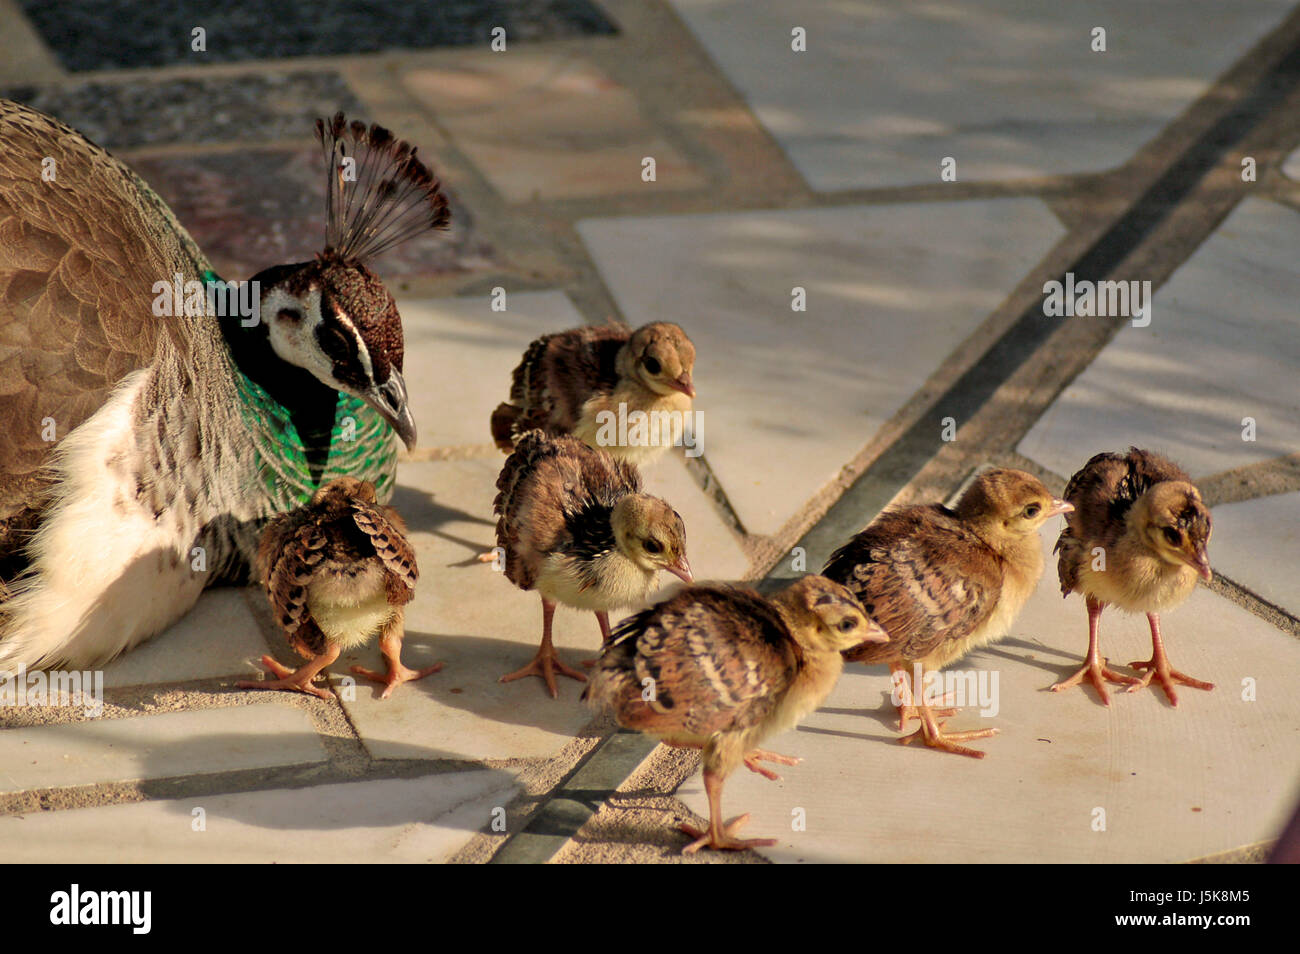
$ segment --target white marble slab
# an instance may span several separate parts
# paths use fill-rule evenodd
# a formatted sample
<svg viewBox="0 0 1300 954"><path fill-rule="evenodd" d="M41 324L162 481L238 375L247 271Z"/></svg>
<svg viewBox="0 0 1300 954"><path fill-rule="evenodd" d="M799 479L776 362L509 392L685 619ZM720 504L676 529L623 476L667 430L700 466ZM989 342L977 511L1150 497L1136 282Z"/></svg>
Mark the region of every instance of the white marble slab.
<svg viewBox="0 0 1300 954"><path fill-rule="evenodd" d="M299 708L271 703L227 708L216 708L119 719L103 719L0 731L0 792L192 775L322 762L326 752L307 714Z"/></svg>
<svg viewBox="0 0 1300 954"><path fill-rule="evenodd" d="M544 334L566 330L585 323L564 292L513 292L506 288L505 311L493 311L491 296L421 299L399 298L405 337L405 376L421 448L493 443L488 422L492 411L509 397L511 375L530 342Z"/></svg>
<svg viewBox="0 0 1300 954"><path fill-rule="evenodd" d="M1211 563L1216 572L1221 572L1265 600L1295 615L1300 615L1300 576L1296 573L1300 562L1300 493L1286 493L1218 506L1213 509L1214 528L1210 548Z"/></svg>
<svg viewBox="0 0 1300 954"><path fill-rule="evenodd" d="M1105 170L1121 164L1203 93L1214 80L1290 12L1288 0L1263 0L1226 4L1219 0L1060 0L1044 5L1008 0L976 0L967 3L816 0L671 0L672 4L814 189L829 191L939 182L940 159L956 157L958 181L993 180ZM792 51L792 29L806 30L806 52ZM1106 30L1106 52L1093 52L1093 28Z"/></svg>
<svg viewBox="0 0 1300 954"><path fill-rule="evenodd" d="M492 820L494 808L503 808L516 791L508 775L490 769L440 774L413 779L345 783L290 790L272 790L0 817L0 863L316 863L349 864L386 862L425 863L444 861Z"/></svg>
<svg viewBox="0 0 1300 954"><path fill-rule="evenodd" d="M579 230L623 314L634 324L667 319L681 323L697 345L696 407L706 418L702 449L748 531L772 534L837 473L1012 289L1061 235L1062 227L1038 199L1007 199L731 214L612 218L580 222ZM806 289L806 312L791 311L794 286Z"/></svg>
<svg viewBox="0 0 1300 954"><path fill-rule="evenodd" d="M1150 325L1142 329L1127 322L1091 365L1066 388L1020 443L1018 451L1063 476L1071 475L1097 451L1123 451L1132 445L1167 453L1195 478L1288 454L1300 447L1300 312L1300 274L1295 267L1295 249L1300 240L1300 213L1265 200L1245 199L1155 295ZM1254 421L1254 441L1244 440L1246 417ZM1058 320L1107 321L1116 319L1074 318Z"/></svg>

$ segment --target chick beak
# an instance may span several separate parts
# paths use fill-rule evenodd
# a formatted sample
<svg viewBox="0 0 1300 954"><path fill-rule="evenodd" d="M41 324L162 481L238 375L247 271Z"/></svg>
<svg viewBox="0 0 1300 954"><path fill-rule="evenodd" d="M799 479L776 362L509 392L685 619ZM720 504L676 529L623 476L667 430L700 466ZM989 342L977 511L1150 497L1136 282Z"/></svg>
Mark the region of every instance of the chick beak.
<svg viewBox="0 0 1300 954"><path fill-rule="evenodd" d="M692 398L696 397L696 392L693 384L692 377L690 372L683 372L678 378L671 382L671 386Z"/></svg>
<svg viewBox="0 0 1300 954"><path fill-rule="evenodd" d="M1076 508L1070 503L1063 500L1054 498L1046 516L1050 517L1071 512Z"/></svg>
<svg viewBox="0 0 1300 954"><path fill-rule="evenodd" d="M1189 562L1198 572L1202 579L1207 583L1211 582L1213 577L1205 547L1203 545L1196 548L1194 554L1190 557Z"/></svg>
<svg viewBox="0 0 1300 954"><path fill-rule="evenodd" d="M693 574L689 562L684 554L673 564L664 568L687 584L693 583Z"/></svg>
<svg viewBox="0 0 1300 954"><path fill-rule="evenodd" d="M402 440L408 450L414 449L416 441L416 426L408 404L407 392L403 377L396 369L392 369L388 379L384 384L375 386L361 394L362 399L380 413Z"/></svg>
<svg viewBox="0 0 1300 954"><path fill-rule="evenodd" d="M868 634L858 642L860 643L886 643L890 642L890 638L885 630L877 623L873 620L868 620Z"/></svg>

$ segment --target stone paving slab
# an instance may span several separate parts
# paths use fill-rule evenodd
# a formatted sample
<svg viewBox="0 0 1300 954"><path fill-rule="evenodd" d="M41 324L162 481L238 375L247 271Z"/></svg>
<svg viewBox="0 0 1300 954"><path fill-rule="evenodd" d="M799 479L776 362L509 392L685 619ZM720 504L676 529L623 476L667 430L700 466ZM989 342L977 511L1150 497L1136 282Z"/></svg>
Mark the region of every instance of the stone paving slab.
<svg viewBox="0 0 1300 954"><path fill-rule="evenodd" d="M104 688L198 680L249 672L268 648L259 624L251 611L243 588L218 588L204 592L193 610L167 630L106 666L104 670Z"/></svg>
<svg viewBox="0 0 1300 954"><path fill-rule="evenodd" d="M1220 505L1213 509L1214 529L1210 549L1214 568L1269 602L1282 608L1294 616L1300 616L1300 584L1297 580L1297 568L1300 564L1300 493L1285 493L1252 500Z"/></svg>
<svg viewBox="0 0 1300 954"><path fill-rule="evenodd" d="M1063 232L1059 223L1036 198L659 217L623 217L583 221L578 228L624 316L634 325L667 318L681 323L697 345L697 407L708 419L702 448L748 532L772 534L836 474L1003 299ZM807 290L807 312L792 312L792 287Z"/></svg>
<svg viewBox="0 0 1300 954"><path fill-rule="evenodd" d="M118 719L103 719L0 731L0 792L147 779L212 774L221 772L324 762L325 751L307 713L295 707L270 703L230 708L219 708Z"/></svg>
<svg viewBox="0 0 1300 954"><path fill-rule="evenodd" d="M67 863L321 863L348 864L378 862L428 863L444 861L492 819L493 808L503 807L516 791L507 775L490 769L438 774L415 779L354 782L295 789L208 796L0 817L0 862ZM195 831L201 807L205 830Z"/></svg>
<svg viewBox="0 0 1300 954"><path fill-rule="evenodd" d="M1228 17L1220 0L1109 0L1032 5L1012 0L983 0L967 4L867 2L848 4L832 0L772 0L758 5L741 0L669 0L814 189L825 191L936 183L942 157L956 157L959 182L1101 171L1123 163L1206 90L1207 86L1290 12L1290 0L1236 4ZM791 51L793 27L806 30L807 52ZM1106 52L1092 52L1092 29L1106 29Z"/></svg>
<svg viewBox="0 0 1300 954"><path fill-rule="evenodd" d="M397 297L405 335L404 369L421 447L492 445L489 423L491 412L509 397L511 375L531 341L544 334L584 325L583 318L563 291L506 293L506 311L492 312L490 296L420 299Z"/></svg>
<svg viewBox="0 0 1300 954"><path fill-rule="evenodd" d="M228 0L217 7L187 0L162 7L137 0L63 0L57 6L38 0L19 0L67 68L74 71L220 63L301 56L353 55L395 48L411 49L490 42L493 28L502 27L511 42L614 32L614 27L589 0L514 0L507 4L486 0L459 0L453 3L413 4L397 0L370 0L362 5L345 0L318 0L309 7L280 7L272 15L260 0ZM205 28L204 50L193 51L192 30L199 25Z"/></svg>
<svg viewBox="0 0 1300 954"><path fill-rule="evenodd" d="M1212 693L1183 689L1176 710L1156 691L1116 695L1107 710L1090 689L1051 693L1045 688L1076 669L1087 647L1087 616L1080 598L1063 601L1050 567L1007 640L955 664L962 669L999 671L999 712L988 720L968 708L950 722L953 730L997 726L1001 734L970 743L988 753L983 761L899 744L886 667L851 666L823 708L797 729L763 743L770 750L805 757L803 765L781 771L785 781L773 784L741 768L723 792L726 816L752 812L746 836L780 838L780 845L762 852L776 862L827 861L988 863L1065 862L1181 862L1273 838L1292 810L1296 793L1295 756L1300 738L1300 702L1288 678L1300 665L1300 642L1202 586L1183 607L1162 616L1167 649L1176 668L1217 684ZM1102 652L1119 665L1151 655L1145 618L1108 612L1102 618ZM707 810L698 774L678 793L693 812ZM1243 701L1243 678L1257 682L1257 701ZM792 831L793 811L806 810L806 831ZM1092 830L1095 808L1105 809L1106 832ZM1042 544L1047 557L1056 531L1055 521Z"/></svg>
<svg viewBox="0 0 1300 954"><path fill-rule="evenodd" d="M408 608L404 660L413 667L444 661L444 669L418 682L404 685L385 701L374 684L362 682L344 706L371 754L378 758L430 758L497 759L554 756L593 716L577 701L583 684L561 677L559 700L552 700L537 677L501 685L499 676L524 666L535 652L541 636L540 598L517 589L501 574L474 558L496 544L492 503L502 457L470 460L402 463L393 502L408 522L422 573L416 597ZM664 460L651 472L646 485L666 494L688 524L688 550L700 576L739 578L747 564L737 544L676 460ZM554 642L570 666L597 655L600 637L594 615L561 608L554 619ZM353 664L382 669L377 645L343 657L333 668L336 680ZM666 594L675 579L663 573L664 588L654 599Z"/></svg>
<svg viewBox="0 0 1300 954"><path fill-rule="evenodd" d="M465 56L453 65L411 70L402 77L405 87L433 110L458 147L467 154L508 202L551 200L704 186L706 180L644 119L635 95L581 55L570 51L527 50L499 56ZM656 159L656 182L642 181L642 158Z"/></svg>
<svg viewBox="0 0 1300 954"><path fill-rule="evenodd" d="M342 109L350 116L361 111L360 102L339 74L326 70L298 70L292 72L234 76L152 78L110 83L95 81L73 84L10 87L0 93L55 117L109 151L167 144L220 144L298 139L310 143L316 118Z"/></svg>
<svg viewBox="0 0 1300 954"><path fill-rule="evenodd" d="M1272 202L1247 198L1155 295L1149 327L1124 326L1094 361L1060 395L1021 442L1018 451L1063 476L1071 475L1095 452L1138 446L1168 453L1195 478L1293 453L1300 444L1300 391L1294 379L1300 363L1300 315L1294 305L1300 297L1300 275L1295 268L1294 248L1300 241L1300 212ZM1242 440L1247 417L1255 421L1255 441ZM1120 319L1076 318L1059 320L1112 321Z"/></svg>

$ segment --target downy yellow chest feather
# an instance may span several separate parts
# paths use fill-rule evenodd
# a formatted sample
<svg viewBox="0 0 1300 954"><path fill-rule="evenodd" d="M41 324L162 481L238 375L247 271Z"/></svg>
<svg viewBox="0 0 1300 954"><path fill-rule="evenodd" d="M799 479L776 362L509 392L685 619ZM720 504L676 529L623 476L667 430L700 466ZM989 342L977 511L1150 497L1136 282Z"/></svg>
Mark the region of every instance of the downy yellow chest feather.
<svg viewBox="0 0 1300 954"><path fill-rule="evenodd" d="M389 603L384 585L383 569L376 563L367 566L353 576L342 573L324 573L311 583L308 590L307 606L317 624L328 639L345 649L362 645L378 635L391 620L397 609Z"/></svg>

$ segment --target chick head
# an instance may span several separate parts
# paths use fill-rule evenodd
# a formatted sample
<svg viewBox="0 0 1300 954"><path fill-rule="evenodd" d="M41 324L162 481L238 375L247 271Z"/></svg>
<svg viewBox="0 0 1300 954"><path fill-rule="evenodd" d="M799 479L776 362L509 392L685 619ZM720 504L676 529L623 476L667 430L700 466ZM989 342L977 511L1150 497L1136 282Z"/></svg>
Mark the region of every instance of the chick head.
<svg viewBox="0 0 1300 954"><path fill-rule="evenodd" d="M342 476L329 482L318 489L312 499L313 505L343 504L355 497L373 505L377 502L376 489L372 483L349 476Z"/></svg>
<svg viewBox="0 0 1300 954"><path fill-rule="evenodd" d="M889 638L883 629L868 616L861 604L847 588L820 575L808 575L788 587L776 597L776 603L784 605L790 615L792 632L798 642L808 648L831 652L841 652L866 642L888 643Z"/></svg>
<svg viewBox="0 0 1300 954"><path fill-rule="evenodd" d="M1036 533L1049 518L1074 510L1073 505L1052 495L1039 479L1026 472L1012 469L996 469L980 474L962 495L955 508L958 515L1000 534L1018 537Z"/></svg>
<svg viewBox="0 0 1300 954"><path fill-rule="evenodd" d="M663 396L678 390L691 398L696 395L692 377L695 355L694 345L680 326L669 322L655 322L641 327L634 332L620 355L619 370L622 376L632 378L653 392Z"/></svg>
<svg viewBox="0 0 1300 954"><path fill-rule="evenodd" d="M1135 524L1143 540L1160 559L1173 565L1185 564L1192 567L1207 582L1213 577L1206 552L1212 529L1212 521L1196 487L1184 481L1163 481L1150 487L1135 503L1131 511L1130 521Z"/></svg>
<svg viewBox="0 0 1300 954"><path fill-rule="evenodd" d="M621 553L643 569L650 571L666 570L689 584L694 580L687 557L684 522L665 500L647 494L629 494L618 501L610 515L617 545Z"/></svg>

